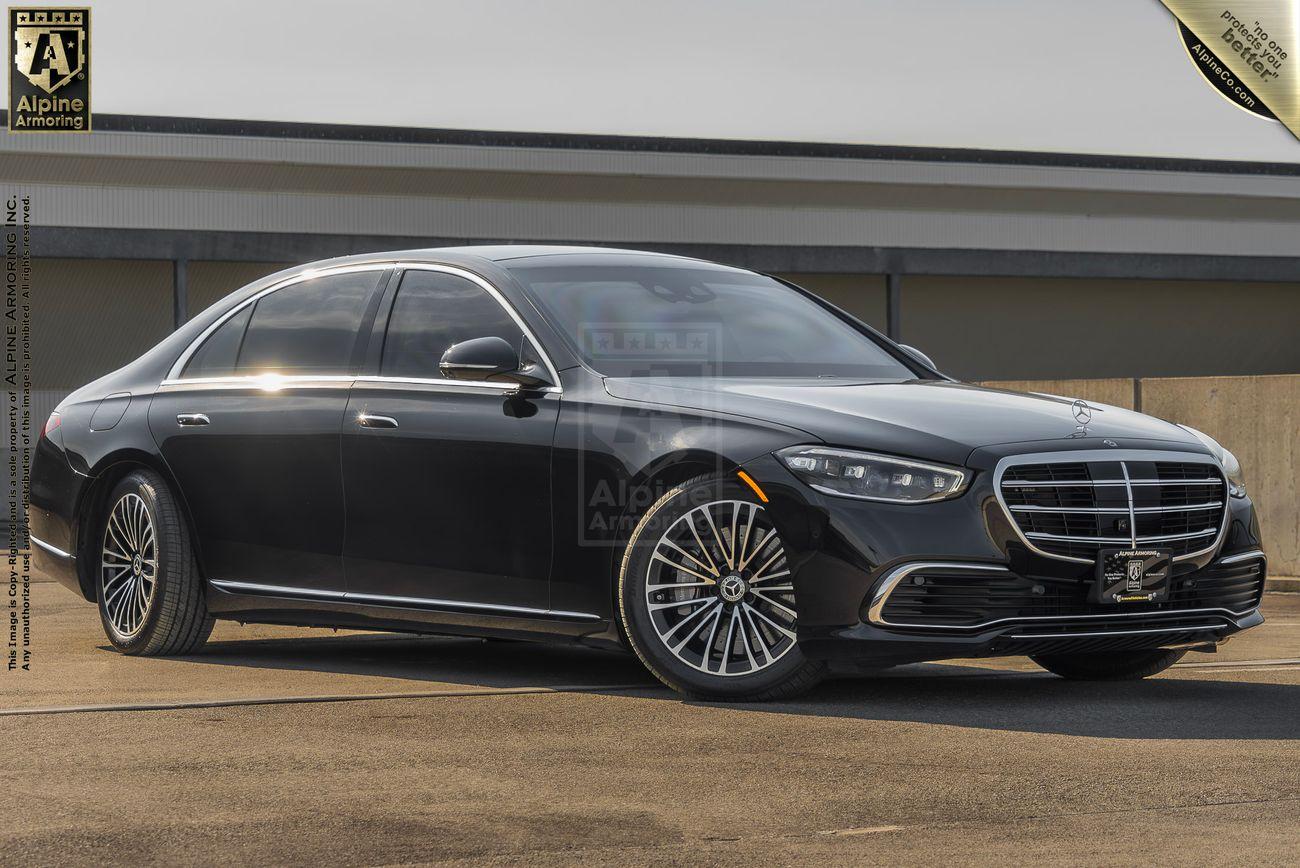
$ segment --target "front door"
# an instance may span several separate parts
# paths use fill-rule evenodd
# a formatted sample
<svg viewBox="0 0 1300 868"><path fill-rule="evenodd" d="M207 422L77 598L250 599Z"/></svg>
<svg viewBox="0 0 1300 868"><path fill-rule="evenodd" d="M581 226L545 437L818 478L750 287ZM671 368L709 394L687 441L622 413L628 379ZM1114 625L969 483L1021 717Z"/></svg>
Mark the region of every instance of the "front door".
<svg viewBox="0 0 1300 868"><path fill-rule="evenodd" d="M382 269L333 274L289 284L242 308L213 331L188 360L179 378L162 385L150 405L149 426L179 487L193 522L199 561L206 577L216 582L342 594L344 587L342 560L344 512L339 432L347 402L357 337Z"/></svg>
<svg viewBox="0 0 1300 868"><path fill-rule="evenodd" d="M443 379L438 367L443 352L452 344L473 338L499 336L520 347L526 339L516 321L490 292L466 277L438 270L412 269L403 273L387 322L387 332L371 375L358 377L351 390L342 436L347 522L345 559L349 596L379 602L523 613L547 608L551 549L550 454L560 397L552 390L514 396L508 384L468 383Z"/></svg>

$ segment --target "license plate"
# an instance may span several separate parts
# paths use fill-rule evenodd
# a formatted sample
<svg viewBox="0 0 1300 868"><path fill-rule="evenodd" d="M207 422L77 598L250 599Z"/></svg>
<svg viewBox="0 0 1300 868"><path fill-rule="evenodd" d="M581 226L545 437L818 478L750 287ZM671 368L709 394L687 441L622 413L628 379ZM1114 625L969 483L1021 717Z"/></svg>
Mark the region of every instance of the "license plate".
<svg viewBox="0 0 1300 868"><path fill-rule="evenodd" d="M1118 604L1156 602L1164 599L1168 594L1173 553L1167 549L1103 549L1099 555L1093 596L1094 602Z"/></svg>

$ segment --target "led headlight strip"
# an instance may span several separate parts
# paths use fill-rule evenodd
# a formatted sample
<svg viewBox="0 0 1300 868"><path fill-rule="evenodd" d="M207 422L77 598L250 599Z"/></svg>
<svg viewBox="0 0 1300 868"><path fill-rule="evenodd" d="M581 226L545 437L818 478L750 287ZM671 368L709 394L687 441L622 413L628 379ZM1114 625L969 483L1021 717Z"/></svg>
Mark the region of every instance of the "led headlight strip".
<svg viewBox="0 0 1300 868"><path fill-rule="evenodd" d="M962 494L971 476L966 471L958 468L863 452L816 446L795 446L775 453L797 477L816 490L833 495L869 500L897 503L920 503L947 499Z"/></svg>

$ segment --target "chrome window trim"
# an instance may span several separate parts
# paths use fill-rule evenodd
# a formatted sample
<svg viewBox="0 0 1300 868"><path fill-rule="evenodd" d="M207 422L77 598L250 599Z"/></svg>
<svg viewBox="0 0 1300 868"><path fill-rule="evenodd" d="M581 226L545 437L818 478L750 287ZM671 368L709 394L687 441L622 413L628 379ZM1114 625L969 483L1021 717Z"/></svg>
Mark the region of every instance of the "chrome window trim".
<svg viewBox="0 0 1300 868"><path fill-rule="evenodd" d="M260 299L283 288L323 276L370 271L382 271L395 267L392 261L376 262L329 267L309 270L286 278L265 288L236 305L212 323L190 343L170 368L162 383L169 383L184 379L185 381L233 379L233 377L219 378L182 378L181 374L192 356L207 338L227 321L245 308L256 303Z"/></svg>
<svg viewBox="0 0 1300 868"><path fill-rule="evenodd" d="M274 378L276 382L286 386L336 385L345 380L350 384L356 380L397 384L451 386L456 388L489 389L505 392L519 390L517 384L381 376L355 376L345 373L321 375L234 375L223 377L183 377L182 372L192 356L208 337L236 314L269 294L292 285L320 277L359 272L394 269L399 271L420 270L447 273L473 282L490 295L505 311L532 345L553 383L540 391L562 394L558 372L544 347L517 311L489 281L463 268L435 263L394 260L320 268L294 275L265 288L232 308L211 324L191 342L173 364L159 386L186 386L216 388L262 388L268 391L274 391L257 381Z"/></svg>
<svg viewBox="0 0 1300 868"><path fill-rule="evenodd" d="M1016 454L999 459L994 471L993 486L994 494L1016 535L1022 543L1035 553L1052 559L1094 565L1096 558L1084 558L1050 553L1036 547L1021 529L1002 492L1002 478L1009 468L1025 464L1088 462L1132 462L1151 461L1207 463L1219 468L1224 478L1204 480L1138 480L1124 479L1097 483L1085 482L1076 487L1096 487L1101 484L1123 486L1130 491L1134 486L1156 484L1212 484L1225 485L1226 474L1218 460L1208 453L1161 450L1119 449L1094 449L1057 452ZM1219 550L1228 529L1231 510L1225 501L1221 525L1211 544L1206 548L1174 557L1175 562L1196 558ZM1063 481L1037 484L1029 482L1022 487L1070 487L1070 482ZM1088 542L1088 537L1070 537L1073 541ZM1130 495L1129 504L1134 503Z"/></svg>
<svg viewBox="0 0 1300 868"><path fill-rule="evenodd" d="M496 604L476 603L430 598L394 596L269 585L226 580L209 580L210 584L218 589L235 592L314 599L344 603L352 602L405 607L431 607L461 609L520 615L578 619L592 621L603 621L603 617L591 613Z"/></svg>
<svg viewBox="0 0 1300 868"><path fill-rule="evenodd" d="M311 388L317 389L346 388L351 386L355 378L350 376L314 375L265 375L168 379L159 384L159 391L230 390L250 389L268 392L276 392L288 388L296 389Z"/></svg>
<svg viewBox="0 0 1300 868"><path fill-rule="evenodd" d="M356 385L368 384L383 387L399 388L404 387L415 387L421 390L464 392L485 391L501 394L513 393L520 390L520 385L515 383L473 381L402 377L393 377L377 375L363 375L354 378ZM562 388L557 385L543 387L533 390L545 393L562 394Z"/></svg>
<svg viewBox="0 0 1300 868"><path fill-rule="evenodd" d="M928 569L951 569L1014 574L1008 567L992 564L926 561L903 564L892 569L879 581L868 611L867 621L874 626L905 629L975 631L1006 623L1057 623L1068 624L1074 622L1136 617L1157 618L1182 617L1192 615L1210 615L1240 618L1257 611L1258 607L1237 611L1221 607L1216 607L1148 612L1119 612L1081 615L1017 616L995 619L970 625L949 625L891 622L884 618L883 609L893 591L906 578L913 573ZM1250 552L1222 559L1218 564L1228 564L1246 560L1263 559L1263 552Z"/></svg>
<svg viewBox="0 0 1300 868"><path fill-rule="evenodd" d="M44 550L65 560L75 560L75 555L58 548L34 536L29 534L29 538L32 543Z"/></svg>
<svg viewBox="0 0 1300 868"><path fill-rule="evenodd" d="M401 271L412 270L421 270L443 272L467 279L479 286L495 299L513 320L533 346L549 375L553 384L550 388L557 392L562 392L559 375L544 347L516 309L510 304L493 284L480 276L462 268L435 263L411 262L397 262L394 267ZM518 384L510 384L512 389L518 389Z"/></svg>

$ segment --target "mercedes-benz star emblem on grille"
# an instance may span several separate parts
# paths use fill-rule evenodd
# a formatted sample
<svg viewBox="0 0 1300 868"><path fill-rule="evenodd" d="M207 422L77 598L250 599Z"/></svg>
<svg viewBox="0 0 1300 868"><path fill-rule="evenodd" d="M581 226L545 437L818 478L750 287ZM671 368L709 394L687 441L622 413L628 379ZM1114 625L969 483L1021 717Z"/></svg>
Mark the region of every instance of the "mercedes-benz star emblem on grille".
<svg viewBox="0 0 1300 868"><path fill-rule="evenodd" d="M1072 405L1072 410L1075 420L1081 425L1086 425L1091 421L1092 415L1091 409L1087 403L1082 400L1076 399Z"/></svg>

